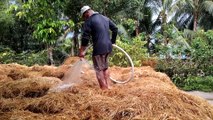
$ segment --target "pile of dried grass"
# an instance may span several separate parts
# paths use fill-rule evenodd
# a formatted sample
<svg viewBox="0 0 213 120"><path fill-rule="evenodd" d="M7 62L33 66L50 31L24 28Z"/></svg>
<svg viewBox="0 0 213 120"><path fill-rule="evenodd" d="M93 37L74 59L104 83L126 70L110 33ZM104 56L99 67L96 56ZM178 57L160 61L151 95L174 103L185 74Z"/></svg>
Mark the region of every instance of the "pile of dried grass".
<svg viewBox="0 0 213 120"><path fill-rule="evenodd" d="M5 80L15 80L30 77L25 73L30 69L26 66L24 66L17 64L1 64L0 67L0 74L1 78L0 76L0 81Z"/></svg>
<svg viewBox="0 0 213 120"><path fill-rule="evenodd" d="M41 77L37 78L26 78L21 80L0 82L0 118L5 119L14 119L49 120L53 119L60 120L67 120L74 119L78 120L87 119L104 119L123 120L132 119L136 120L145 119L154 119L159 120L163 119L188 120L213 120L213 106L203 99L195 96L190 95L178 89L171 81L168 76L162 73L156 72L150 67L142 67L138 68L135 68L135 79L126 84L112 84L112 89L104 91L100 90L93 70L85 70L83 75L81 78L82 82L73 86L65 91L53 93L46 91L56 83L60 82L60 80L51 78L47 79ZM55 68L56 71L64 73L69 67L61 67L59 68ZM113 72L117 72L117 68L125 76L126 69L119 68L115 67ZM35 71L30 68L29 72ZM41 70L36 71L43 71L41 66ZM42 72L42 75L46 72Z"/></svg>
<svg viewBox="0 0 213 120"><path fill-rule="evenodd" d="M39 97L45 95L51 86L53 86L61 82L61 80L56 78L40 77L42 78L27 78L20 80L14 81L10 81L4 82L1 84L0 82L0 97L7 98L24 97L31 97L31 98L35 97Z"/></svg>
<svg viewBox="0 0 213 120"><path fill-rule="evenodd" d="M59 78L59 79L63 78L64 74L70 67L71 66L65 65L59 67L51 66L46 66L48 65L42 66L36 65L29 67L23 65L15 64L0 64L0 81L4 81L19 80L25 78L29 78L46 77L52 77Z"/></svg>

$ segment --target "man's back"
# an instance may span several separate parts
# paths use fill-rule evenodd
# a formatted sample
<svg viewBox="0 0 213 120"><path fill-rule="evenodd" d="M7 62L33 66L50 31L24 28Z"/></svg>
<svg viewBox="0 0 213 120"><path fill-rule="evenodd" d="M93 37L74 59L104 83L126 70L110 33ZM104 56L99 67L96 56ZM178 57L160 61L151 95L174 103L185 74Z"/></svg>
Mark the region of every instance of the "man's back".
<svg viewBox="0 0 213 120"><path fill-rule="evenodd" d="M88 39L88 37L91 33L93 45L93 56L103 54L108 53L112 51L112 42L110 38L110 35L109 30L116 30L117 33L117 27L106 17L97 13L95 13L86 21L85 22L83 30L84 30L83 39Z"/></svg>

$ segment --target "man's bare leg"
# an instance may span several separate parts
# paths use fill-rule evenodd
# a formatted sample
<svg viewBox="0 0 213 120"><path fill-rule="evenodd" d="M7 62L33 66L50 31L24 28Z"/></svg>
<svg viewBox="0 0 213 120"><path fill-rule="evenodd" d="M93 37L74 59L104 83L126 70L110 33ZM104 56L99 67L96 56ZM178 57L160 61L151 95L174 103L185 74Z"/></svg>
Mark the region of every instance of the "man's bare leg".
<svg viewBox="0 0 213 120"><path fill-rule="evenodd" d="M105 79L104 72L105 71L96 71L96 76L98 80L100 88L104 90L104 89L108 89L108 84Z"/></svg>
<svg viewBox="0 0 213 120"><path fill-rule="evenodd" d="M108 69L107 69L103 71L105 80L105 82L108 88L110 88L110 83L109 82L110 78L110 74Z"/></svg>

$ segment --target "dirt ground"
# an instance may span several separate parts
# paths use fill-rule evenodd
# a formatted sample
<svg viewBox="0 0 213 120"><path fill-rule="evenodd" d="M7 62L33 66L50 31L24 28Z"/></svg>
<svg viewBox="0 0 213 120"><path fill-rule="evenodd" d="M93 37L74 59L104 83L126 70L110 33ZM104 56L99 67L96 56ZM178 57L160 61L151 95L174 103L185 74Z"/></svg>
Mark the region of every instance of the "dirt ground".
<svg viewBox="0 0 213 120"><path fill-rule="evenodd" d="M166 74L154 71L153 67L147 66L135 68L134 79L125 84L118 84L111 82L111 90L101 90L99 87L96 79L94 70L88 67L83 68L84 73L81 74L79 81L74 84L67 84L66 89L58 90L53 90L59 85L63 83L64 77L78 59L79 58L69 58L64 63L64 64L58 67L52 66L42 66L36 65L29 67L17 64L0 64L0 120L77 120L152 120L213 120L213 106L206 101L206 100L199 97L188 94L185 92L180 90L174 85ZM115 67L110 68L110 72L118 78L126 77L128 68Z"/></svg>

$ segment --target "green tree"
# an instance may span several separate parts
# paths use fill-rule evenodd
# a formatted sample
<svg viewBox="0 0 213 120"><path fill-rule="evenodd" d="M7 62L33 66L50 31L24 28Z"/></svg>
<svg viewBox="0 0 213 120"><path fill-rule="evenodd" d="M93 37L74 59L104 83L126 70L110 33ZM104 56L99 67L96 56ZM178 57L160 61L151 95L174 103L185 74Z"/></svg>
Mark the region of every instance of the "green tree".
<svg viewBox="0 0 213 120"><path fill-rule="evenodd" d="M48 1L39 0L33 1L35 0L29 0L25 2L24 3L19 9L16 15L18 17L25 20L32 26L33 30L33 36L42 43L46 45L46 47L48 50L48 56L50 63L50 64L54 64L53 55L53 48L56 43L57 39L62 35L63 31L63 27L67 26L69 27L73 27L73 25L74 25L72 21L67 21L61 20L62 16L62 9L64 5L60 0L46 0Z"/></svg>
<svg viewBox="0 0 213 120"><path fill-rule="evenodd" d="M14 23L14 18L13 20L12 14L7 13L7 9L9 8L9 4L8 0L2 0L4 1L0 1L0 27L1 25L0 30L0 42L1 46L4 42L8 42L7 39L7 37L10 31L10 27L12 27Z"/></svg>
<svg viewBox="0 0 213 120"><path fill-rule="evenodd" d="M181 6L180 13L186 13L190 15L192 15L193 19L193 30L195 31L197 30L197 26L200 20L205 19L207 18L205 17L212 18L213 14L213 1L211 0L184 0L180 2L179 6ZM203 23L205 24L209 23L207 22ZM213 22L210 22L211 26L212 25L211 23ZM202 23L200 21L200 23L201 25ZM212 21L211 19L209 20Z"/></svg>
<svg viewBox="0 0 213 120"><path fill-rule="evenodd" d="M149 1L147 4L147 6L151 8L153 17L152 20L153 18L153 23L159 23L157 24L161 25L161 30L164 37L164 42L165 46L169 42L167 38L168 36L167 32L166 31L168 26L167 24L171 22L172 22L173 19L175 15L179 8L178 5L179 2L182 2L179 0L175 1L171 0L152 0L154 1Z"/></svg>

